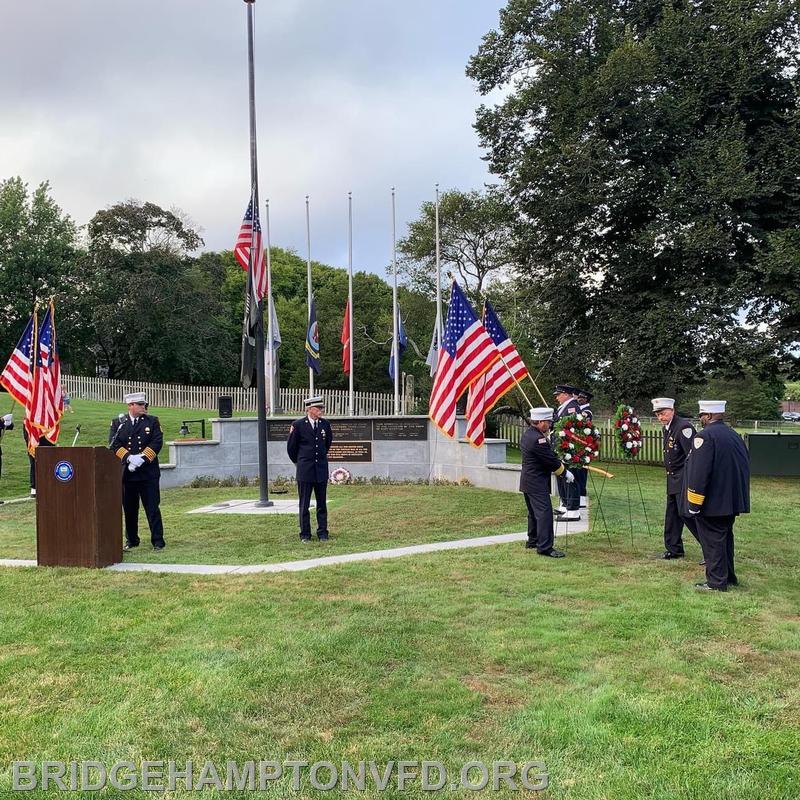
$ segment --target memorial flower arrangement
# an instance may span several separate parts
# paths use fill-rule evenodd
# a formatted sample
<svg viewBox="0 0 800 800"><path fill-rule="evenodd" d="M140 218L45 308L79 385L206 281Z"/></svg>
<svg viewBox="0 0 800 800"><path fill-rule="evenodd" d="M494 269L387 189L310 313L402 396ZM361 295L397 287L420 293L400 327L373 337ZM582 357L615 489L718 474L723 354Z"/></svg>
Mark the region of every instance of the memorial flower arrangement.
<svg viewBox="0 0 800 800"><path fill-rule="evenodd" d="M589 415L583 412L565 416L556 421L554 428L554 449L558 457L569 467L586 467L599 456L600 444L600 431L593 423Z"/></svg>
<svg viewBox="0 0 800 800"><path fill-rule="evenodd" d="M343 467L340 467L333 470L330 474L330 483L338 485L352 483L352 475L350 471Z"/></svg>
<svg viewBox="0 0 800 800"><path fill-rule="evenodd" d="M624 457L633 458L640 454L643 443L642 438L642 431L638 417L633 407L625 404L619 404L613 422L613 426L616 436L618 447Z"/></svg>

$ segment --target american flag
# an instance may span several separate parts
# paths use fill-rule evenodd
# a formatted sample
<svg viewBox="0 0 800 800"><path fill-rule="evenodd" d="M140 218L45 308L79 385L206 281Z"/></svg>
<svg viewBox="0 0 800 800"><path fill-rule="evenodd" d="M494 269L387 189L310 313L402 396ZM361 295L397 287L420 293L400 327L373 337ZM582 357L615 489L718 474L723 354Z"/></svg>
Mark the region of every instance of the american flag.
<svg viewBox="0 0 800 800"><path fill-rule="evenodd" d="M30 398L32 386L31 366L33 350L36 339L36 314L33 313L21 337L0 376L0 382L14 399L23 406L27 406Z"/></svg>
<svg viewBox="0 0 800 800"><path fill-rule="evenodd" d="M499 352L483 324L477 316L455 280L452 286L450 303L429 405L429 416L445 435L454 437L456 429L456 403L467 387L489 369L500 357Z"/></svg>
<svg viewBox="0 0 800 800"><path fill-rule="evenodd" d="M514 386L515 380L519 381L528 375L528 371L519 354L503 327L488 299L484 306L484 324L502 357L482 376L470 386L466 412L467 420L466 436L474 446L481 446L485 438L485 418L488 413L504 394Z"/></svg>
<svg viewBox="0 0 800 800"><path fill-rule="evenodd" d="M234 255L243 270L247 272L249 268L251 248L255 247L255 253L252 278L252 285L255 298L258 303L267 295L267 274L262 239L262 233L258 209L253 210L253 200L251 199L244 216L234 250Z"/></svg>
<svg viewBox="0 0 800 800"><path fill-rule="evenodd" d="M39 435L43 436L53 443L57 441L60 430L60 421L63 414L63 400L61 386L60 363L57 352L54 318L54 307L51 303L44 317L38 338L37 355L33 372L32 389L26 415L31 427L39 431Z"/></svg>
<svg viewBox="0 0 800 800"><path fill-rule="evenodd" d="M350 340L350 301L348 297L345 310L340 339L342 346L342 366L344 374L349 374L350 370L350 349L351 345Z"/></svg>

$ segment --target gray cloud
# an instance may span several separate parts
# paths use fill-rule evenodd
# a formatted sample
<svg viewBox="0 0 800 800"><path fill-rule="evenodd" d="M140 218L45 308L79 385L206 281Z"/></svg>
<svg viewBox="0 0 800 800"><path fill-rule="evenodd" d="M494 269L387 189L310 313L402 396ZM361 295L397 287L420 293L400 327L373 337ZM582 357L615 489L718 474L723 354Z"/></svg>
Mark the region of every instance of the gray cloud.
<svg viewBox="0 0 800 800"><path fill-rule="evenodd" d="M131 196L183 209L203 230L209 249L231 247L249 194L249 140L247 110L245 4L239 0L145 0L122 2L44 0L29 4L5 2L0 17L5 45L0 55L0 178L18 174L33 185L49 178L56 200L82 225L99 209ZM382 273L391 258L390 186L397 186L398 237L439 182L442 188L472 188L489 179L471 126L479 99L463 68L484 34L495 25L501 0L422 2L291 0L263 2L256 3L257 114L261 195L270 199L273 242L305 253L304 196L311 195L313 258L342 266L346 259L347 191L354 191L355 266Z"/></svg>

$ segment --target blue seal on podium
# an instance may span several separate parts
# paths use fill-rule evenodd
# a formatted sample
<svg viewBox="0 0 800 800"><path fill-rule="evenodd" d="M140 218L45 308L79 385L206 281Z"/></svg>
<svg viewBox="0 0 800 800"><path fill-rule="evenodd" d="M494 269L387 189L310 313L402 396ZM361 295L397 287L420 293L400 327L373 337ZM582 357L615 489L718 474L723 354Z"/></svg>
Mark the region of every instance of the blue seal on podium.
<svg viewBox="0 0 800 800"><path fill-rule="evenodd" d="M54 474L57 480L61 482L68 482L74 477L74 468L70 461L63 460L58 462L57 462L54 468Z"/></svg>

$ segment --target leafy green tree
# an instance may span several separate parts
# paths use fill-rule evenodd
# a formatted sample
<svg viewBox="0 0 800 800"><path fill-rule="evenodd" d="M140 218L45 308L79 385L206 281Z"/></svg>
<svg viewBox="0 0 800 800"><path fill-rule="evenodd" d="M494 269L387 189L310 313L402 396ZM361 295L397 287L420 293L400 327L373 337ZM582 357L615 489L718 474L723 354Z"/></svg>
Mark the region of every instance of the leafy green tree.
<svg viewBox="0 0 800 800"><path fill-rule="evenodd" d="M444 285L448 283L446 273L451 271L460 278L461 284L476 301L482 296L490 284L508 270L513 264L511 226L514 218L512 207L495 187L488 187L485 193L453 190L441 193L439 206L440 258ZM410 287L431 297L435 296L436 239L435 234L435 202L429 201L422 204L419 218L409 223L408 234L398 242L397 247L400 254L399 267Z"/></svg>
<svg viewBox="0 0 800 800"><path fill-rule="evenodd" d="M800 203L797 178L800 148L797 68L799 32L796 0L704 2L645 0L581 0L558 4L535 0L509 0L497 30L487 34L467 70L484 95L501 89L504 100L479 110L476 126L493 171L500 176L517 213L516 235L520 274L537 309L533 338L542 352L555 352L561 376L593 380L611 395L642 399L695 380L711 363L709 346L741 323L741 309L752 309L753 319L768 312L786 356L797 339L797 295L792 287L800 284L796 234ZM736 357L717 350L716 357L736 363Z"/></svg>
<svg viewBox="0 0 800 800"><path fill-rule="evenodd" d="M45 302L51 297L79 290L79 282L74 274L76 226L69 216L65 214L52 198L48 181L41 183L32 194L19 176L0 181L0 295L4 299L0 311L0 346L4 355L10 353L28 319L36 299Z"/></svg>

